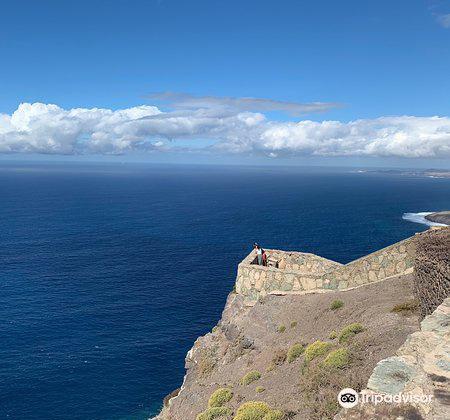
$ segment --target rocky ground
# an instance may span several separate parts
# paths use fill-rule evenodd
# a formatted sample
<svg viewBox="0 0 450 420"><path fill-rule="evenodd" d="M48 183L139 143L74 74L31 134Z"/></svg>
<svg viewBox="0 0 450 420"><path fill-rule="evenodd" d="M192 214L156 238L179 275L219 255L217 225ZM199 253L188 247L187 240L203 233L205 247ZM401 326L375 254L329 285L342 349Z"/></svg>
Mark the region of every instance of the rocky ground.
<svg viewBox="0 0 450 420"><path fill-rule="evenodd" d="M377 362L394 354L404 342L407 336L419 329L418 317L412 291L412 276L402 276L343 292L302 295L268 296L252 307L244 307L241 295L230 294L222 319L212 332L198 339L186 359L187 373L181 390L175 398L168 399L158 420L195 420L200 413L204 413L200 420L211 420L222 410L221 419L233 419L240 406L246 402L257 401L266 402L273 410L282 410L288 418L298 420L331 419L338 410L336 395L343 387L351 387L358 390L364 389ZM208 402L213 392L221 388L229 389L221 409L207 411ZM268 419L277 419L278 412L274 411ZM345 334L340 334L349 324L354 324ZM309 347L318 340L323 342Z"/></svg>
<svg viewBox="0 0 450 420"><path fill-rule="evenodd" d="M436 223L440 223L450 225L450 211L445 211L441 212L437 212L430 214L424 217L428 220Z"/></svg>
<svg viewBox="0 0 450 420"><path fill-rule="evenodd" d="M393 356L383 360L378 363L368 382L368 389L363 390L365 394L382 396L387 394L394 395L400 393L406 395L410 392L417 396L432 396L432 402L413 401L393 404L387 403L376 404L359 402L358 406L348 409L342 409L334 420L398 419L417 420L427 419L440 420L448 420L450 416L450 339L449 335L450 313L450 296L431 314L422 321L420 331L413 333Z"/></svg>

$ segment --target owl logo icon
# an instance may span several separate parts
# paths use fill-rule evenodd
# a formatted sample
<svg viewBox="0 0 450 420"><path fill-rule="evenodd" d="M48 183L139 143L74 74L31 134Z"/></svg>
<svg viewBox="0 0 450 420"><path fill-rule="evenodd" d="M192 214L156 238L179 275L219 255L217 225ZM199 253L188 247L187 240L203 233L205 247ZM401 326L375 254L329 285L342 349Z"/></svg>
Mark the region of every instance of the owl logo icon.
<svg viewBox="0 0 450 420"><path fill-rule="evenodd" d="M358 401L358 393L354 390L350 388L346 388L342 390L341 390L338 396L338 401L340 405L344 408L351 408L357 405Z"/></svg>

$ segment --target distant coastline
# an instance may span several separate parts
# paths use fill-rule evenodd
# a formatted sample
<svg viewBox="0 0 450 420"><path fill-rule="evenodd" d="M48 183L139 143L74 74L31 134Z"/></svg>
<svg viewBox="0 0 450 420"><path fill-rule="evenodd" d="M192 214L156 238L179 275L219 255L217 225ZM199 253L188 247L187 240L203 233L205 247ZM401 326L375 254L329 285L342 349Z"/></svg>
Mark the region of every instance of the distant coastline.
<svg viewBox="0 0 450 420"><path fill-rule="evenodd" d="M405 176L425 177L434 178L441 178L450 179L450 170L436 170L432 169L420 170L413 170L391 169L360 169L353 172L360 173L370 173L389 174Z"/></svg>
<svg viewBox="0 0 450 420"><path fill-rule="evenodd" d="M402 216L403 219L411 222L423 224L430 226L446 226L450 224L450 212L438 212L440 213L432 212L419 212L417 213L404 213ZM447 222L445 223L441 217L442 214L446 214L446 218Z"/></svg>
<svg viewBox="0 0 450 420"><path fill-rule="evenodd" d="M438 212L430 214L425 216L425 219L432 222L437 223L448 225L450 225L450 211L445 211L441 212Z"/></svg>

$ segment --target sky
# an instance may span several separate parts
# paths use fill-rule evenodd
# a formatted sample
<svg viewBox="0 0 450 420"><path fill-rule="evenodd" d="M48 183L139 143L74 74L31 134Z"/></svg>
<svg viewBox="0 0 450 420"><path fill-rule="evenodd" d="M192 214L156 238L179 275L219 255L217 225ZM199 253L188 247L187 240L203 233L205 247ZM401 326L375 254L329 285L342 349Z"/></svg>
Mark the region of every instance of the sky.
<svg viewBox="0 0 450 420"><path fill-rule="evenodd" d="M24 0L20 2L2 1L0 8L0 158L20 158L131 159L154 161L263 162L396 165L403 166L450 167L450 0L307 1L301 0L226 0L88 0Z"/></svg>

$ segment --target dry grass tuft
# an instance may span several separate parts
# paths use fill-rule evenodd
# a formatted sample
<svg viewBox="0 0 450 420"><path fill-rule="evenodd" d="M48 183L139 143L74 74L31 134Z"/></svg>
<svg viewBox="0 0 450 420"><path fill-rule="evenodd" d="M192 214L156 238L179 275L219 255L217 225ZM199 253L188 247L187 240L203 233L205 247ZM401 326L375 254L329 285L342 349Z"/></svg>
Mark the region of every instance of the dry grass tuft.
<svg viewBox="0 0 450 420"><path fill-rule="evenodd" d="M419 304L418 300L414 299L400 304L395 305L392 309L391 312L404 314L407 315L411 313L413 313L418 312L419 308Z"/></svg>
<svg viewBox="0 0 450 420"><path fill-rule="evenodd" d="M199 373L201 377L207 376L211 374L217 362L217 348L207 348L201 350L198 365Z"/></svg>

